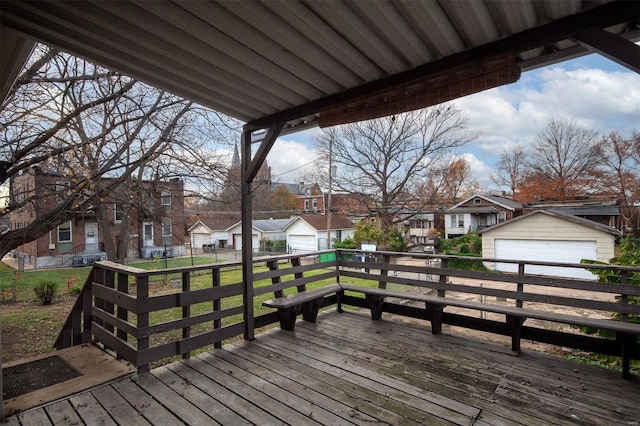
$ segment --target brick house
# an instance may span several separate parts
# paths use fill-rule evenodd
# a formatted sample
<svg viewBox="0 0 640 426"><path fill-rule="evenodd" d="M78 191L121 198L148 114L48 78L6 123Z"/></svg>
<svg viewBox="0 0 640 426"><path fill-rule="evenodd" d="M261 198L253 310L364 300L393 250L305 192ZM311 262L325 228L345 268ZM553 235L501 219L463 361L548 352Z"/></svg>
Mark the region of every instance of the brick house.
<svg viewBox="0 0 640 426"><path fill-rule="evenodd" d="M91 208L36 239L17 248L14 253L25 256L25 261L36 267L80 265L106 259L105 238L109 238L117 249L120 245L120 237L125 236L129 240L124 246L127 253L116 253L117 258L163 255L165 245L170 252L166 254L179 255L184 250L185 224L183 182L177 179L169 181L139 181L135 190L129 192L124 185L118 185L100 205L101 209ZM64 176L34 167L11 179L11 198L17 202L30 198L37 199L36 203L29 203L10 214L10 228L15 229L25 227L37 220L59 202L65 187L71 185ZM126 201L134 197L135 202ZM133 197L126 194L133 191ZM101 182L109 182L105 177ZM125 223L127 230L122 229Z"/></svg>
<svg viewBox="0 0 640 426"><path fill-rule="evenodd" d="M299 183L274 183L273 188L274 190L281 186L285 186L287 190L298 197L298 204L297 209L303 213L325 213L325 195L320 187L317 183L309 183L301 182Z"/></svg>

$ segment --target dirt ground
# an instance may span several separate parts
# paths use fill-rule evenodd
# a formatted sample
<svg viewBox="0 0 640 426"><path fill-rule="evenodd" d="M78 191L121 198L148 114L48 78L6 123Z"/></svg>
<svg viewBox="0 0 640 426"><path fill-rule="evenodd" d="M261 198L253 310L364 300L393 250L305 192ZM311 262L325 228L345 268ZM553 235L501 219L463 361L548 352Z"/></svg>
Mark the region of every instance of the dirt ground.
<svg viewBox="0 0 640 426"><path fill-rule="evenodd" d="M2 362L24 359L36 355L54 350L53 345L75 301L76 296L64 295L55 298L51 305L45 306L40 305L34 301L25 301L0 305L0 317L2 317L2 332L1 336ZM8 318L12 318L11 324L6 323Z"/></svg>

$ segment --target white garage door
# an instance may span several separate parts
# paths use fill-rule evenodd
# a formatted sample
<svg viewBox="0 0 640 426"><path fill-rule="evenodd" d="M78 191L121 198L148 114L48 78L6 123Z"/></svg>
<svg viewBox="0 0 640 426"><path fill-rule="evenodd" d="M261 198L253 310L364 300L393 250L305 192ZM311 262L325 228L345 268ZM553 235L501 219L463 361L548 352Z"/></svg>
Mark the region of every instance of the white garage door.
<svg viewBox="0 0 640 426"><path fill-rule="evenodd" d="M311 235L290 235L289 239L289 243L290 249L292 253L307 253L316 251L316 245L315 236Z"/></svg>
<svg viewBox="0 0 640 426"><path fill-rule="evenodd" d="M196 249L202 249L203 245L208 244L212 244L211 238L211 234L199 233L194 233L193 235L192 233L192 238L193 248Z"/></svg>
<svg viewBox="0 0 640 426"><path fill-rule="evenodd" d="M563 263L579 263L583 259L596 259L596 241L556 241L495 239L495 257L499 259L530 260ZM594 275L583 269L551 267L527 265L525 271L527 273L589 279L595 279ZM496 269L502 271L517 272L517 264L496 263Z"/></svg>

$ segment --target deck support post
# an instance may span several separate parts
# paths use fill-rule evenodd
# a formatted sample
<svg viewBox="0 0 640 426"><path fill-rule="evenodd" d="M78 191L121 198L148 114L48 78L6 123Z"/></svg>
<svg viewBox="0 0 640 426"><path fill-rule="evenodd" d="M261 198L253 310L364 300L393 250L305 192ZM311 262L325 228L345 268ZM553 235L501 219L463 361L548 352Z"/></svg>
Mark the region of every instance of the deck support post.
<svg viewBox="0 0 640 426"><path fill-rule="evenodd" d="M285 122L272 122L254 157L252 158L252 129L245 126L242 133L241 150L241 199L242 229L242 245L243 280L244 290L243 295L244 317L244 340L254 340L254 317L253 300L254 296L253 281L252 212L251 185L271 148L284 126Z"/></svg>

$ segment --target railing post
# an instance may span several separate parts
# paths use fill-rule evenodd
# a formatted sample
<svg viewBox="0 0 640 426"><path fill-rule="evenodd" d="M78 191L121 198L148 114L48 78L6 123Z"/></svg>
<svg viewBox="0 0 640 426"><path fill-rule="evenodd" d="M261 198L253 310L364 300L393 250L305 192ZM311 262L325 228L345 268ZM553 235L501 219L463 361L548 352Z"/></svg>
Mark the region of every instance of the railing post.
<svg viewBox="0 0 640 426"><path fill-rule="evenodd" d="M340 281L340 277L341 265L342 257L341 259L342 254L340 250L339 249L335 249L334 251L335 255L335 262L334 266L336 270L336 281L339 285Z"/></svg>
<svg viewBox="0 0 640 426"><path fill-rule="evenodd" d="M622 270L621 273L621 283L624 287L628 282L628 275L626 270ZM621 301L620 299L621 304L626 305L628 304L628 295L626 294L621 294ZM622 321L627 322L628 322L628 317L630 316L626 313L621 313L621 317Z"/></svg>
<svg viewBox="0 0 640 426"><path fill-rule="evenodd" d="M389 254L384 254L383 257L383 264L389 265L390 264L390 260L391 258ZM388 283L384 280L380 280L379 283L379 288L382 289L386 289ZM380 276L383 277L387 277L388 275L388 270L384 268L381 268L380 272Z"/></svg>
<svg viewBox="0 0 640 426"><path fill-rule="evenodd" d="M190 272L182 272L182 291L187 294L190 290ZM190 318L191 312L191 305L187 305L182 307L182 318ZM182 338L185 339L189 338L191 334L191 327L187 326L182 329ZM190 359L190 351L182 354L182 359Z"/></svg>
<svg viewBox="0 0 640 426"><path fill-rule="evenodd" d="M524 289L524 282L525 265L523 262L519 262L518 265L518 273L517 292L520 296L523 293ZM521 308L523 307L523 300L521 299L517 299L516 302L516 307Z"/></svg>
<svg viewBox="0 0 640 426"><path fill-rule="evenodd" d="M295 267L299 267L301 264L301 258L299 257L295 257L291 259L292 266ZM306 286L307 285L303 284L296 287L298 292L302 292L306 291ZM297 272L293 274L296 279L304 278L303 277L303 273L301 272Z"/></svg>
<svg viewBox="0 0 640 426"><path fill-rule="evenodd" d="M104 270L104 280L103 285L108 288L112 289L116 289L115 276L115 272L111 270ZM104 302L104 311L109 314L113 315L115 310L114 308L114 304L110 302ZM108 323L104 325L104 329L112 333L115 331L113 324Z"/></svg>
<svg viewBox="0 0 640 426"><path fill-rule="evenodd" d="M448 276L440 273L439 278L439 283L441 288L438 289L437 294L438 297L445 297L446 292L444 288L446 286L447 282ZM446 258L441 258L441 269L444 269L448 267L448 259Z"/></svg>
<svg viewBox="0 0 640 426"><path fill-rule="evenodd" d="M143 305L145 305L149 296L149 277L145 275L136 278L137 297L136 304L137 326L139 330L149 326L149 313L145 312L141 313L140 311ZM149 371L149 364L140 364L139 358L140 352L149 348L150 339L147 335L146 337L137 337L137 344L136 365L138 369L138 372L144 372Z"/></svg>
<svg viewBox="0 0 640 426"><path fill-rule="evenodd" d="M212 286L214 289L221 286L221 273L220 268L214 268L212 271ZM221 299L213 299L213 311L217 312L221 310ZM213 323L214 329L220 329L222 325L221 319L216 319ZM218 348L218 349L222 347L222 341L218 341L214 343L214 348Z"/></svg>
<svg viewBox="0 0 640 426"><path fill-rule="evenodd" d="M117 275L117 291L123 293L128 294L128 275L124 273L120 272ZM118 305L117 312L117 318L128 322L128 310ZM124 331L119 329L117 331L117 337L121 340L127 342L127 338L128 334Z"/></svg>
<svg viewBox="0 0 640 426"><path fill-rule="evenodd" d="M97 268L93 268L94 273L93 280L95 283L104 285L106 280L105 278L106 270L103 268ZM98 309L104 310L105 306L105 300L95 297L93 302ZM100 326L104 326L104 322L99 318L95 318L95 323Z"/></svg>

